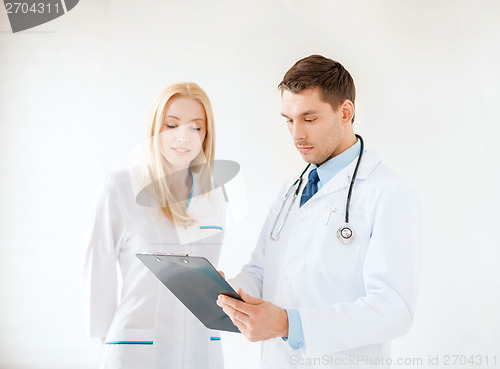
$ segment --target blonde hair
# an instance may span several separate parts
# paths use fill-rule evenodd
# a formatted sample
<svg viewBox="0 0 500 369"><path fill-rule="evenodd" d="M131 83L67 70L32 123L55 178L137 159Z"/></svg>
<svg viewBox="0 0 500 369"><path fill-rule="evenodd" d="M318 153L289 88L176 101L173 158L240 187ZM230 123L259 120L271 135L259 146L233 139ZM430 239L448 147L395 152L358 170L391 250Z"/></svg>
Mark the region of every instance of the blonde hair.
<svg viewBox="0 0 500 369"><path fill-rule="evenodd" d="M195 82L182 82L169 85L159 94L154 103L149 116L147 135L149 139L149 146L146 151L146 164L147 170L144 174L144 183L152 180L154 190L152 195L160 206L163 213L174 223L185 225L191 224L195 221L187 214L186 207L175 199L166 181L168 167L168 161L163 157L159 135L165 119L167 103L173 98L180 97L192 99L199 102L204 108L206 120L206 135L202 145L202 152L190 164L191 170L199 173L200 186L199 193L203 194L209 192L211 187L211 168L214 157L215 140L214 131L214 119L211 104L206 93ZM203 163L207 165L198 165Z"/></svg>

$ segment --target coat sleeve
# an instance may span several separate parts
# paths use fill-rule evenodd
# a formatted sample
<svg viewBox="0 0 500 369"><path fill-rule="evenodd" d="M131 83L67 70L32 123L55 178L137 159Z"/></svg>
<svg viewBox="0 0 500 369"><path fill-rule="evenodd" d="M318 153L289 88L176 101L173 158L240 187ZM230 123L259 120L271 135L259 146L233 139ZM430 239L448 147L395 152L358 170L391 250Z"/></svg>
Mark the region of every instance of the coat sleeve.
<svg viewBox="0 0 500 369"><path fill-rule="evenodd" d="M263 269L264 262L266 239L268 235L264 226L261 232L257 246L252 253L250 261L244 265L240 273L234 278L228 281L231 286L237 291L240 287L245 292L255 297L262 298L262 290L264 267ZM269 214L265 223L266 225L269 221Z"/></svg>
<svg viewBox="0 0 500 369"><path fill-rule="evenodd" d="M120 245L125 235L125 219L121 207L117 183L113 176L109 175L101 186L96 197L90 219L88 231L85 242L85 252L81 290L85 316L87 334L91 337L105 337L110 326L116 309L118 292L117 287L117 261Z"/></svg>
<svg viewBox="0 0 500 369"><path fill-rule="evenodd" d="M286 184L287 185L282 186L276 199L269 211L260 234L256 247L252 253L250 261L244 265L240 273L233 279L229 280L229 282L234 289L242 288L243 291L255 297L262 298L262 291L264 272L265 251L269 241L271 230L277 215L277 209L279 209L285 196L286 191L289 187L291 182Z"/></svg>
<svg viewBox="0 0 500 369"><path fill-rule="evenodd" d="M404 334L410 329L413 319L418 290L422 240L421 212L417 197L410 185L403 183L394 183L382 194L377 204L367 252L363 267L363 273L366 295L351 303L339 303L324 307L306 308L299 308L305 340L307 355L318 355L322 353L344 351L367 345L389 341Z"/></svg>

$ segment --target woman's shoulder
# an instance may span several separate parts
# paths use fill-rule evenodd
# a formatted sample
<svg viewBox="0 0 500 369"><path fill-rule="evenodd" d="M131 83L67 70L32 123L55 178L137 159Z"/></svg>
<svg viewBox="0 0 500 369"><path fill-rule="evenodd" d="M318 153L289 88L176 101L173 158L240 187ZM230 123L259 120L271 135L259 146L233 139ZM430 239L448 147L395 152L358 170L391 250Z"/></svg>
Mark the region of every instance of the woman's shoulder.
<svg viewBox="0 0 500 369"><path fill-rule="evenodd" d="M132 191L131 186L131 181L129 172L126 170L119 170L108 173L104 179L101 183L98 191L101 198L104 197L114 197L127 198Z"/></svg>
<svg viewBox="0 0 500 369"><path fill-rule="evenodd" d="M106 177L106 182L108 182L113 185L118 186L125 184L130 183L130 175L128 170L119 170L108 173Z"/></svg>

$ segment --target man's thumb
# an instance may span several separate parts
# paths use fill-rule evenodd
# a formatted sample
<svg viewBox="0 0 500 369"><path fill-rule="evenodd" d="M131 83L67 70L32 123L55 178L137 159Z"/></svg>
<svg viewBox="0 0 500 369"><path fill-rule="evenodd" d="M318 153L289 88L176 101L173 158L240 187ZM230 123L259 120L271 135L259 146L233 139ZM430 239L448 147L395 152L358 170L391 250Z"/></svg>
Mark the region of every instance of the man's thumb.
<svg viewBox="0 0 500 369"><path fill-rule="evenodd" d="M263 302L264 301L260 299L252 296L244 292L243 291L240 287L238 290L238 293L240 296L244 301L245 302L251 304L259 304Z"/></svg>

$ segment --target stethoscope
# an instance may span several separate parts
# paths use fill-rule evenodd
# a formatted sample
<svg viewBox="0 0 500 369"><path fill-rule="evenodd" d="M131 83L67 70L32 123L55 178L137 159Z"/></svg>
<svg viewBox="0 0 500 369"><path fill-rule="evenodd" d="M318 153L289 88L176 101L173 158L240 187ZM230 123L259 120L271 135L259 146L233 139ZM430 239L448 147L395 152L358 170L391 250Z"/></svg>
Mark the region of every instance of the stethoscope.
<svg viewBox="0 0 500 369"><path fill-rule="evenodd" d="M285 197L271 231L270 237L274 240L278 240L281 232L288 217L291 208L300 190L304 175L310 167L309 163L300 175L290 187L285 195ZM355 237L355 233L349 225L349 209L352 192L357 173L362 157L364 149L364 141L360 135L356 134L355 136L360 140L360 151L350 184L346 202L345 219L345 224L338 229L337 233L337 237L342 244L348 244L352 243ZM276 227L281 216L286 203L293 190L293 197L285 214L284 218L276 232Z"/></svg>

